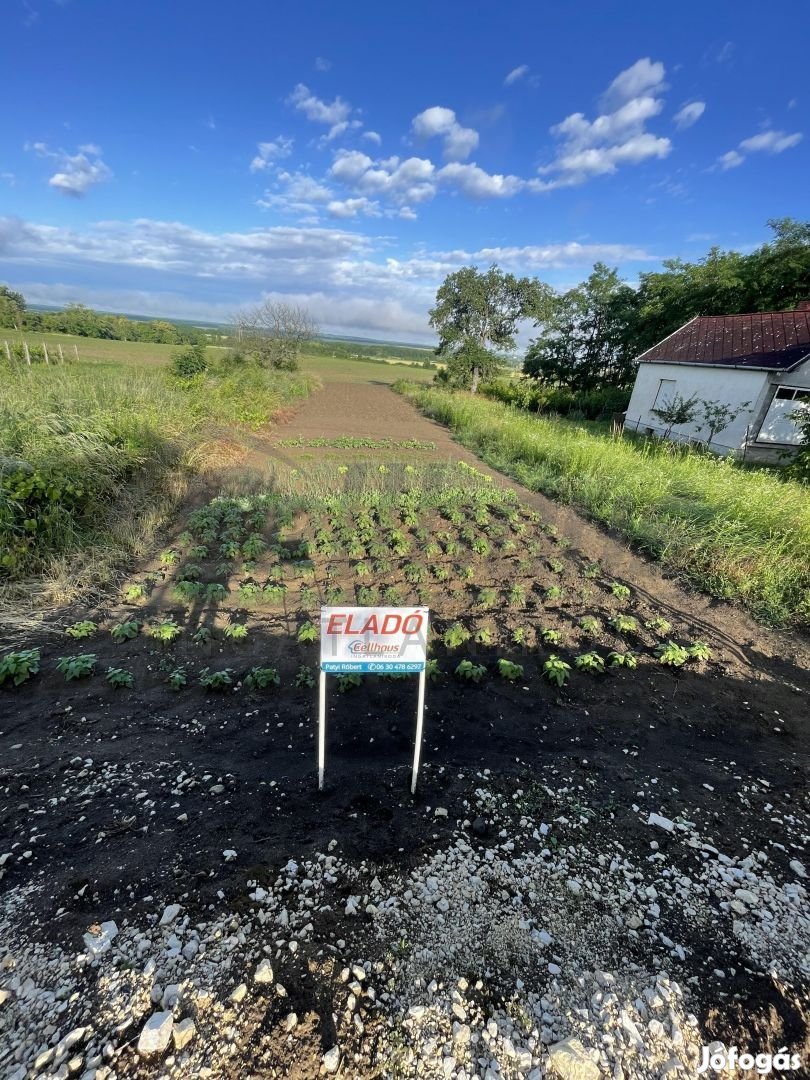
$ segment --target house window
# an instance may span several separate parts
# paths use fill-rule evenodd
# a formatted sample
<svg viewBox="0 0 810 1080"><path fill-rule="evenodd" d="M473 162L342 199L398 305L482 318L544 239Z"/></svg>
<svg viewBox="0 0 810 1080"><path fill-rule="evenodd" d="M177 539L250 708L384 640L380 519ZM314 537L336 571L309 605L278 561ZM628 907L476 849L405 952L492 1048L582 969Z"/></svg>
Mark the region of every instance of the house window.
<svg viewBox="0 0 810 1080"><path fill-rule="evenodd" d="M802 439L794 418L795 414L806 409L810 409L810 388L787 386L780 386L776 390L757 437L757 442L797 445Z"/></svg>
<svg viewBox="0 0 810 1080"><path fill-rule="evenodd" d="M660 379L659 386L655 398L652 404L651 408L658 408L665 404L673 400L676 384L676 380Z"/></svg>

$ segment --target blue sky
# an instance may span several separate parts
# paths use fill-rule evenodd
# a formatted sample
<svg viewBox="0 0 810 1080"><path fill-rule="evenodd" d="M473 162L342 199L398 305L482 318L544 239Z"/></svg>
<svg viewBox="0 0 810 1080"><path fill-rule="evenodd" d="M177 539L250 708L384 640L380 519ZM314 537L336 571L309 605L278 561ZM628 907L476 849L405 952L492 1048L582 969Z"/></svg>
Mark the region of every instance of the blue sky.
<svg viewBox="0 0 810 1080"><path fill-rule="evenodd" d="M215 320L263 296L287 296L309 306L325 331L414 341L431 340L426 314L442 277L462 265L495 263L564 288L583 278L597 258L619 267L628 282L668 257L699 257L712 243L744 250L765 240L768 217L810 217L806 4L785 0L766 8L749 0L677 3L412 1L406 4L198 0L4 0L4 83L12 101L0 130L0 277L42 304L76 300L110 310Z"/></svg>

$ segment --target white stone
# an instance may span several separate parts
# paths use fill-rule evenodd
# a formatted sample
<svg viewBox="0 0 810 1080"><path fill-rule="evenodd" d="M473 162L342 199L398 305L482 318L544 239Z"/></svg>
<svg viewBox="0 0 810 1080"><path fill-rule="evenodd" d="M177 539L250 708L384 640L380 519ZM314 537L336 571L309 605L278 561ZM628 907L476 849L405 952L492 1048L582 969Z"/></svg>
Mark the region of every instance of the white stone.
<svg viewBox="0 0 810 1080"><path fill-rule="evenodd" d="M649 825L655 825L669 832L673 832L675 828L674 822L672 820L655 813L650 813L647 823Z"/></svg>
<svg viewBox="0 0 810 1080"><path fill-rule="evenodd" d="M138 1053L144 1056L162 1053L167 1047L172 1037L174 1021L171 1012L156 1012L148 1019L141 1032L138 1043Z"/></svg>
<svg viewBox="0 0 810 1080"><path fill-rule="evenodd" d="M196 1026L194 1021L191 1017L187 1017L174 1027L173 1032L174 1045L177 1050L182 1050L194 1037L196 1033Z"/></svg>
<svg viewBox="0 0 810 1080"><path fill-rule="evenodd" d="M554 1044L549 1049L549 1068L564 1080L600 1080L600 1069L590 1058L580 1040L572 1037Z"/></svg>
<svg viewBox="0 0 810 1080"><path fill-rule="evenodd" d="M790 861L789 865L791 870L798 876L804 879L807 875L804 864L800 861L795 859Z"/></svg>
<svg viewBox="0 0 810 1080"><path fill-rule="evenodd" d="M160 926L166 926L175 921L181 909L181 904L171 904L165 908L159 923Z"/></svg>
<svg viewBox="0 0 810 1080"><path fill-rule="evenodd" d="M255 971L254 980L258 983L272 983L274 978L273 969L269 960L263 959L258 965Z"/></svg>
<svg viewBox="0 0 810 1080"><path fill-rule="evenodd" d="M759 899L752 891L745 889L739 888L735 890L735 897L740 901L750 907L758 906Z"/></svg>
<svg viewBox="0 0 810 1080"><path fill-rule="evenodd" d="M335 1046L323 1055L322 1060L324 1069L329 1073L336 1072L340 1063L340 1050L339 1046Z"/></svg>
<svg viewBox="0 0 810 1080"><path fill-rule="evenodd" d="M245 983L241 983L233 990L230 996L230 1000L237 1004L239 1004L245 997L247 993L247 986Z"/></svg>
<svg viewBox="0 0 810 1080"><path fill-rule="evenodd" d="M290 1012L285 1018L283 1022L284 1030L289 1033L298 1025L298 1018L296 1012Z"/></svg>

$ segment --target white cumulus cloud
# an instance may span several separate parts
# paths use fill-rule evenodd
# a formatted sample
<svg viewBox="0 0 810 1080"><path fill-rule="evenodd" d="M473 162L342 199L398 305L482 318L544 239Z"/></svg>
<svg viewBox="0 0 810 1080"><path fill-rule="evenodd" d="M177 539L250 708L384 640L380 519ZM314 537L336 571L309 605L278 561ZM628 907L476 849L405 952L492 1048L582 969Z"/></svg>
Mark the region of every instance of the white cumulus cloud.
<svg viewBox="0 0 810 1080"><path fill-rule="evenodd" d="M591 121L581 112L571 114L549 130L559 144L556 156L553 161L539 169L539 174L549 179L529 181L529 190L541 191L580 184L594 176L614 174L621 165L638 164L646 160L666 157L671 149L671 141L646 130L647 123L663 111L662 93L666 89L664 64L644 58L616 76L601 98L602 113Z"/></svg>
<svg viewBox="0 0 810 1080"><path fill-rule="evenodd" d="M36 142L32 144L26 144L25 149L34 151L39 157L52 160L55 164L56 170L48 180L49 185L64 195L76 198L82 197L93 187L110 180L114 174L102 159L102 149L94 144L86 144L79 146L76 153L71 154L62 149L53 151L43 142Z"/></svg>
<svg viewBox="0 0 810 1080"><path fill-rule="evenodd" d="M262 171L272 166L277 161L291 155L294 143L293 139L283 136L278 136L275 140L257 143L257 154L250 163L250 172Z"/></svg>
<svg viewBox="0 0 810 1080"><path fill-rule="evenodd" d="M355 109L338 95L331 103L318 98L304 83L298 83L287 99L288 103L293 105L296 110L302 112L310 121L328 126L329 130L321 139L322 145L332 141L351 129L363 126L360 120L350 118Z"/></svg>
<svg viewBox="0 0 810 1080"><path fill-rule="evenodd" d="M418 138L426 140L435 137L440 137L443 141L443 153L445 158L452 161L465 160L478 145L479 139L478 132L471 128L464 127L459 123L453 110L442 106L433 106L418 114L412 121L412 132Z"/></svg>

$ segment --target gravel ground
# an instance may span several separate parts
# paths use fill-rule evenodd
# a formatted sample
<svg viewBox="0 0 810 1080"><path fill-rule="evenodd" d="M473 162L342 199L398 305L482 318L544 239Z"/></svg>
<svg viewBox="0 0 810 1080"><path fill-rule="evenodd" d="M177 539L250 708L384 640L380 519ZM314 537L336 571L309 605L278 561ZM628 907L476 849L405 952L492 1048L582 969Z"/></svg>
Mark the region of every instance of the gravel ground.
<svg viewBox="0 0 810 1080"><path fill-rule="evenodd" d="M512 1080L522 1077L650 1078L693 1076L703 1046L713 1042L707 1000L734 1038L733 1017L755 979L773 985L778 1023L749 1022L774 1054L786 1041L794 1052L807 1053L803 1006L810 983L810 914L803 850L809 823L803 814L782 815L785 844L727 854L713 843L711 813L673 819L661 816L648 789L633 808L648 837L645 845L626 843L607 814L596 815L579 787L499 780L484 773L466 777L467 795L451 807L424 805L424 830L446 825L435 850L414 864L381 864L343 856L337 838L316 855L291 861L261 879L245 875L243 890L198 910L193 895L155 898L151 915L89 925L78 949L44 942L29 914L30 884L6 892L0 936L0 1075L11 1080L36 1076L109 1080L119 1077L401 1077ZM3 858L3 874L27 853L18 846ZM239 851L224 849L222 863L239 863Z"/></svg>

